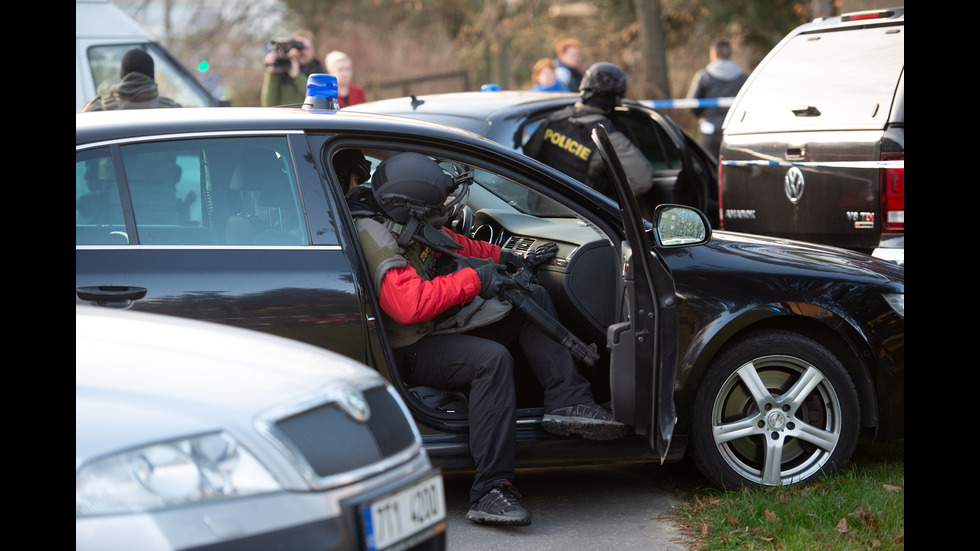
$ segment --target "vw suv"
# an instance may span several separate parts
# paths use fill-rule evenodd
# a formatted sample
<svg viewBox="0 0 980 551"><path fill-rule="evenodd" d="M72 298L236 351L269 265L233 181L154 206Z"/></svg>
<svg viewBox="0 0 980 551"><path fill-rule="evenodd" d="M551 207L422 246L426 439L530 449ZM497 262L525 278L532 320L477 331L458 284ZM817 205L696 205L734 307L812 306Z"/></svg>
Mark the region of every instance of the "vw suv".
<svg viewBox="0 0 980 551"><path fill-rule="evenodd" d="M782 40L753 72L735 99L725 123L719 173L722 229L802 240L865 252L904 265L904 7L821 19L798 27Z"/></svg>

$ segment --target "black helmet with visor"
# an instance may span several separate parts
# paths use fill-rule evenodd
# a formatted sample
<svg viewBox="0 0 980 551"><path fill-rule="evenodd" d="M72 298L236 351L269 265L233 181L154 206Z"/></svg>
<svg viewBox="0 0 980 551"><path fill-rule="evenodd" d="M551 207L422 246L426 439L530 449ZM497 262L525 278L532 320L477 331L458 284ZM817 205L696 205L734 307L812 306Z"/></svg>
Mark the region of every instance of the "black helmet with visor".
<svg viewBox="0 0 980 551"><path fill-rule="evenodd" d="M468 172L454 178L448 174L432 159L422 154L411 152L401 152L387 158L377 168L372 179L373 194L376 201L391 219L401 224L406 224L413 218L439 229L457 214L465 205L472 173Z"/></svg>

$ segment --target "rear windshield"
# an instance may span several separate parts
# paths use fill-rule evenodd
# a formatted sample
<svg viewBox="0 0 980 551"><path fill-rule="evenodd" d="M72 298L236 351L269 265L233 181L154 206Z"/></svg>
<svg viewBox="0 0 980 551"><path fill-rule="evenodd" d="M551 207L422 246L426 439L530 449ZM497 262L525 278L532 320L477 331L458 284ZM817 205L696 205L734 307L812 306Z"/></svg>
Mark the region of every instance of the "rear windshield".
<svg viewBox="0 0 980 551"><path fill-rule="evenodd" d="M754 72L743 95L730 114L727 129L728 133L758 132L763 131L881 129L886 126L896 89L904 68L904 26L890 26L799 35L792 39Z"/></svg>
<svg viewBox="0 0 980 551"><path fill-rule="evenodd" d="M153 58L155 71L154 78L158 86L158 95L175 100L183 107L212 107L218 104L215 98L169 55L155 44L144 43L134 44L112 44L90 47L87 52L94 82L99 95L107 93L110 86L117 84L121 81L119 69L123 55L130 49L136 47L142 48Z"/></svg>

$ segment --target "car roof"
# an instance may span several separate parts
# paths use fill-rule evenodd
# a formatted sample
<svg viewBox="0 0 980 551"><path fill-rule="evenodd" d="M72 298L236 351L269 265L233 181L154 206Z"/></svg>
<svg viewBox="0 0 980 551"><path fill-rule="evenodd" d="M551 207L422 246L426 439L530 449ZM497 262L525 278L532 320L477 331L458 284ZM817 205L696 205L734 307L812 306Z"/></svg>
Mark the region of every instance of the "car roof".
<svg viewBox="0 0 980 551"><path fill-rule="evenodd" d="M409 96L384 100L379 100L348 107L342 110L396 115L433 122L467 130L485 136L494 135L494 127L507 119L514 118L520 123L532 113L547 110L555 110L575 102L579 96L572 93L555 93L516 90L510 91L441 93L429 95Z"/></svg>
<svg viewBox="0 0 980 551"><path fill-rule="evenodd" d="M206 108L150 109L76 113L76 145L88 144L102 141L141 137L163 134L268 130L303 131L312 130L358 132L387 132L456 139L484 139L460 129L411 119L373 114L307 110L295 108L229 107Z"/></svg>
<svg viewBox="0 0 980 551"><path fill-rule="evenodd" d="M377 113L448 113L459 114L464 113L472 117L486 120L494 118L495 114L503 112L511 112L516 108L526 107L533 109L539 109L554 105L560 105L573 102L579 98L578 94L569 93L540 92L521 90L508 91L443 93L427 95L410 96L374 101L345 108L344 111L363 111Z"/></svg>

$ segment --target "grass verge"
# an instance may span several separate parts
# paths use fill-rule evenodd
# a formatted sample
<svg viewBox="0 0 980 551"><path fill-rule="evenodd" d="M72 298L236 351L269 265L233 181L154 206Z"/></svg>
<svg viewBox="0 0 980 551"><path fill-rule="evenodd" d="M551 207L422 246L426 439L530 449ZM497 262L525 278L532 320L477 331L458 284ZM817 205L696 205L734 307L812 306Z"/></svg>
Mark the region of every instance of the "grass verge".
<svg viewBox="0 0 980 551"><path fill-rule="evenodd" d="M859 445L848 468L837 475L807 486L751 489L732 491L701 489L693 491L687 504L679 512L679 522L694 540L693 550L739 549L758 550L881 550L904 549L904 438L890 443L871 446Z"/></svg>

